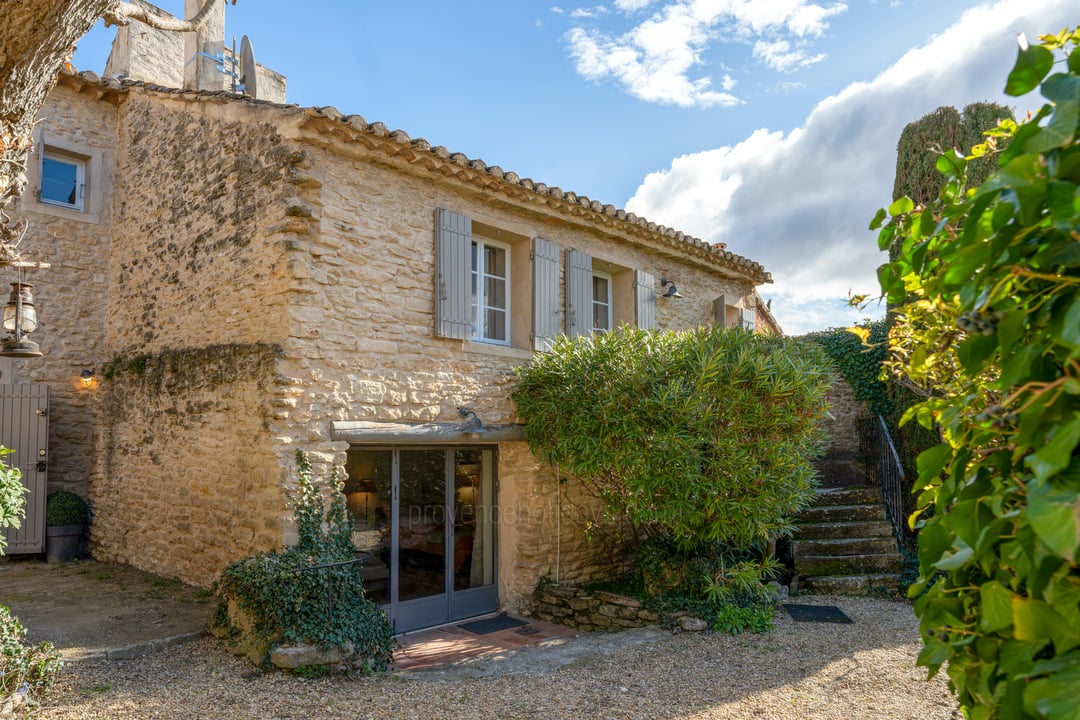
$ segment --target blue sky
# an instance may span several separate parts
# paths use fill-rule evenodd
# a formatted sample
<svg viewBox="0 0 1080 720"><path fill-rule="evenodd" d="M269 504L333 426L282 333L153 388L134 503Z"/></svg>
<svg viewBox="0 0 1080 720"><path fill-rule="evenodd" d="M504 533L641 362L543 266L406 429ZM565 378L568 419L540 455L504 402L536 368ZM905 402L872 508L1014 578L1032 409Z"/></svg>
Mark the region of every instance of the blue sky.
<svg viewBox="0 0 1080 720"><path fill-rule="evenodd" d="M240 0L226 9L227 37L249 35L259 62L288 76L288 102L339 108L544 183L622 207L764 263L776 280L760 289L788 334L848 324L866 315L845 307L848 291L875 291L875 267L883 261L866 226L876 210L890 201L897 138L905 124L938 107L995 99L1022 113L1039 106L1038 98L1005 99L1000 92L1015 55L1018 31L1032 37L1080 23L1076 0L1003 0L983 3L942 0L815 2L808 0L611 0L605 4L577 5L525 0L377 3L366 0L323 0L302 5L282 0ZM114 31L98 25L79 45L74 61L78 69L102 72ZM183 1L164 0L158 5L182 15Z"/></svg>

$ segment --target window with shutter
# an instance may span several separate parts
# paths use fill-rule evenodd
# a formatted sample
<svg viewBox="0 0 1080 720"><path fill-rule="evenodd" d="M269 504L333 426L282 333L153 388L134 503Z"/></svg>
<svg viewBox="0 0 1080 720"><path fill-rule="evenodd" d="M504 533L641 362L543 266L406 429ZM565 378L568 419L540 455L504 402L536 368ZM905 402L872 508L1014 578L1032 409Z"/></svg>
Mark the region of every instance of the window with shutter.
<svg viewBox="0 0 1080 720"><path fill-rule="evenodd" d="M561 332L561 299L559 293L559 288L561 265L561 252L559 246L536 236L533 241L533 349L539 351L549 351L554 338Z"/></svg>
<svg viewBox="0 0 1080 720"><path fill-rule="evenodd" d="M506 345L510 345L510 250L508 246L492 240L476 237L471 241L471 269L470 298L472 322L471 336L474 340Z"/></svg>
<svg viewBox="0 0 1080 720"><path fill-rule="evenodd" d="M466 340L472 337L473 331L472 254L471 221L469 217L439 208L436 212L436 240L435 335L442 337Z"/></svg>
<svg viewBox="0 0 1080 720"><path fill-rule="evenodd" d="M592 256L576 250L567 250L566 300L567 312L567 336L574 337L588 335L592 330L593 279Z"/></svg>
<svg viewBox="0 0 1080 720"><path fill-rule="evenodd" d="M638 327L644 329L654 329L656 322L656 297L655 288L656 280L653 275L641 270L635 270L635 319Z"/></svg>
<svg viewBox="0 0 1080 720"><path fill-rule="evenodd" d="M752 331L755 329L756 323L756 313L754 309L750 308L744 308L741 312L741 326L745 329Z"/></svg>

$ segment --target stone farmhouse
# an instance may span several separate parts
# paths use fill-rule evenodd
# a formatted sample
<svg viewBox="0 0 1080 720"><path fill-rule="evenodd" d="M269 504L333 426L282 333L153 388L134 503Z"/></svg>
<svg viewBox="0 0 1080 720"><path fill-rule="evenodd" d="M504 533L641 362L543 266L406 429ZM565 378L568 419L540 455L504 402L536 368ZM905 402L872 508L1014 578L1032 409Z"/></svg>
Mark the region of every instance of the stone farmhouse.
<svg viewBox="0 0 1080 720"><path fill-rule="evenodd" d="M220 89L177 89L179 74L154 81L154 59L132 29L110 61L126 78L64 72L40 115L21 212L31 223L23 246L52 268L26 271L24 281L33 283L43 358L0 360L0 382L49 386L48 490L75 489L92 503L91 553L205 587L230 560L288 544L294 536L286 496L295 479L295 451L304 450L320 473L341 470L369 594L386 605L399 632L501 609L522 611L541 577L583 582L623 561L611 542L583 533L593 507L530 454L508 397L515 370L562 332L576 337L626 324L672 330L714 323L779 331L755 288L772 280L759 263L615 208L329 107L303 108Z"/></svg>

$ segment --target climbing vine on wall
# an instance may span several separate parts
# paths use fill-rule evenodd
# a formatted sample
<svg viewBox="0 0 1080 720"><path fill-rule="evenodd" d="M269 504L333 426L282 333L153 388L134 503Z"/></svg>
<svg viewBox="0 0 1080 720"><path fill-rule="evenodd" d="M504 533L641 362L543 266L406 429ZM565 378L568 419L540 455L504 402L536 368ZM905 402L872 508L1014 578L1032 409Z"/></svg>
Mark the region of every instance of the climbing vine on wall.
<svg viewBox="0 0 1080 720"><path fill-rule="evenodd" d="M888 416L892 406L888 385L882 378L883 364L887 353L885 320L874 320L861 322L858 326L865 334L856 334L845 328L835 328L807 334L806 337L821 346L842 376L852 387L858 400L866 401L871 412Z"/></svg>

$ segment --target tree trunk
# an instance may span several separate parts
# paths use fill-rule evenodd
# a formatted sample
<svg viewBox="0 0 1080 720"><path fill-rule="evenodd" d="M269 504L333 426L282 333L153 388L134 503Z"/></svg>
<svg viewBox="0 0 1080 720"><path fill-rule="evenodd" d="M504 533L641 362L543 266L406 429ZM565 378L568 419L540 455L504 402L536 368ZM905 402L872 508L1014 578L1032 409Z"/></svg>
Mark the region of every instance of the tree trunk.
<svg viewBox="0 0 1080 720"><path fill-rule="evenodd" d="M85 35L99 18L105 17L109 23L126 24L134 19L164 29L176 31L193 31L209 17L211 7L224 0L207 0L197 14L187 21L157 18L148 14L136 5L118 0L0 0L2 19L0 26L0 268L20 257L18 243L25 228L25 220L12 219L9 214L14 200L23 193L26 183L26 161L31 148L33 124L49 92L55 84L58 72L70 57L78 40Z"/></svg>
<svg viewBox="0 0 1080 720"><path fill-rule="evenodd" d="M33 123L46 97L56 82L57 73L71 54L76 43L109 8L116 5L116 0L6 0L3 4L3 21L0 33L0 266L18 256L17 244L25 225L24 221L13 221L8 214L14 199L22 193L26 183L25 166L31 148Z"/></svg>

